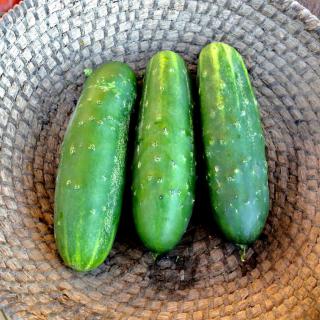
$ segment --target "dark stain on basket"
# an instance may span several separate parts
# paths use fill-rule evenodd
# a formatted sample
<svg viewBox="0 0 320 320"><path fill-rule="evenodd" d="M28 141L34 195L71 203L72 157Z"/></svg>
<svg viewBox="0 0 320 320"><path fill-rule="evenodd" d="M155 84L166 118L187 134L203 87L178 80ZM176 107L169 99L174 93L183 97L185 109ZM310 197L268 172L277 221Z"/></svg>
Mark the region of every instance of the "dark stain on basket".
<svg viewBox="0 0 320 320"><path fill-rule="evenodd" d="M180 290L185 289L192 286L195 282L195 275L199 260L197 256L188 256L190 257L182 256L170 256L161 259L161 260L150 266L148 276L150 280L150 284L160 290L166 289L167 290Z"/></svg>
<svg viewBox="0 0 320 320"><path fill-rule="evenodd" d="M199 262L199 254L197 251L194 255L193 250L192 241L197 228L191 226L179 245L166 255L157 260L149 266L147 277L150 279L150 284L160 290L173 290L173 291L187 288L193 285L195 281L195 276Z"/></svg>
<svg viewBox="0 0 320 320"><path fill-rule="evenodd" d="M181 298L179 291L196 286L199 280L203 281L205 278L208 286L224 282L228 282L246 275L254 270L259 264L261 255L269 244L267 236L264 233L257 242L247 251L247 258L245 262L240 261L238 250L234 245L223 240L219 234L214 234L206 226L198 225L192 225L182 240L180 245L169 253L156 261L149 264L146 277L152 287L156 288L158 292L164 292L174 300Z"/></svg>

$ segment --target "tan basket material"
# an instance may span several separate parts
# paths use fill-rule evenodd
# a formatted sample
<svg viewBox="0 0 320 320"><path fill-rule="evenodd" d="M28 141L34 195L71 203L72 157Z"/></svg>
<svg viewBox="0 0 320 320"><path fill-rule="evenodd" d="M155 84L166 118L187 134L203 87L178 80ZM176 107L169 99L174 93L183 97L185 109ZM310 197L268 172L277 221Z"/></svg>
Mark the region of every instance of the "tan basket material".
<svg viewBox="0 0 320 320"><path fill-rule="evenodd" d="M320 129L320 21L295 1L235 0L198 1L184 0L126 0L120 1L27 0L0 20L0 272L0 306L12 319L195 319L239 320L244 319L320 319L320 195L319 191ZM195 218L180 245L167 256L156 263L135 237L131 226L129 209L124 212L125 217L110 257L99 269L86 274L79 274L65 267L57 254L53 236L53 200L55 175L59 157L59 149L69 117L79 96L84 79L83 70L109 60L127 61L141 75L150 56L160 49L170 49L182 54L190 66L191 72L195 70L199 51L205 44L214 40L226 42L236 47L244 57L260 104L267 143L271 204L271 212L261 239L250 249L248 261L241 264L236 247L221 239L213 223L203 223L206 212L194 211ZM131 232L122 232L127 227Z"/></svg>

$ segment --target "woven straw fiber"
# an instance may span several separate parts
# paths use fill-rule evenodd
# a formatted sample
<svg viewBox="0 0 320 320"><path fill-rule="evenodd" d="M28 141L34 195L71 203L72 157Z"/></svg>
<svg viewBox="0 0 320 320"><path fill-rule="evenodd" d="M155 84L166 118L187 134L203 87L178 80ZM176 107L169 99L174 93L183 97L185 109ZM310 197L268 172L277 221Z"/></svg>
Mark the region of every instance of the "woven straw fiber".
<svg viewBox="0 0 320 320"><path fill-rule="evenodd" d="M235 0L190 1L186 0L126 0L122 1L26 0L0 22L0 306L12 319L173 319L182 320L219 319L223 320L260 319L320 319L320 200L319 193L320 125L320 22L295 1ZM182 54L194 72L201 47L213 40L224 41L233 45L244 55L259 101L266 136L271 202L271 211L263 235L249 251L247 263L241 263L237 248L221 239L211 219L200 218L208 213L195 209L194 220L179 246L156 263L135 237L130 220L131 212L127 207L115 245L107 261L97 270L84 274L77 273L64 266L57 253L53 236L53 200L55 175L59 158L59 149L69 117L79 96L84 79L83 70L111 59L127 61L140 76L150 56L160 49L170 49Z"/></svg>

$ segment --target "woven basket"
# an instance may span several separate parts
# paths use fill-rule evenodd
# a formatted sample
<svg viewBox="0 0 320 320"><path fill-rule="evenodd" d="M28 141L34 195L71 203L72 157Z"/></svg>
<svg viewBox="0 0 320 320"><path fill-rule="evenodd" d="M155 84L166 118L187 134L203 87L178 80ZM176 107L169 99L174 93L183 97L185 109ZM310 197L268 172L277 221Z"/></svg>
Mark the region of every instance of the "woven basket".
<svg viewBox="0 0 320 320"><path fill-rule="evenodd" d="M12 319L195 319L238 319L320 319L320 198L319 194L320 126L320 22L295 1L235 0L200 1L178 0L126 0L122 1L26 0L0 21L0 271L0 306ZM64 266L57 253L53 236L53 197L60 146L69 117L75 106L84 80L83 69L112 59L128 62L140 76L150 56L160 49L170 49L182 54L188 63L191 71L195 70L200 48L213 40L226 42L236 47L245 58L260 105L267 143L271 209L265 232L249 251L247 261L241 262L236 248L222 239L205 211L195 210L193 222L177 248L155 263L148 251L143 248L133 231L130 208L125 210L116 243L107 261L96 270L85 274L77 273Z"/></svg>

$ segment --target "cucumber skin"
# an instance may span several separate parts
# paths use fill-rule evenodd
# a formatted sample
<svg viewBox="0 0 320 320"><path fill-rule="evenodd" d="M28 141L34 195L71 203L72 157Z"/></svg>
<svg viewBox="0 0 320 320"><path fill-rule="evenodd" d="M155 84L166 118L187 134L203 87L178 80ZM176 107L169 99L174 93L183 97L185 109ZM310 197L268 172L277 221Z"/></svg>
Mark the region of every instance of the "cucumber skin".
<svg viewBox="0 0 320 320"><path fill-rule="evenodd" d="M200 107L203 140L207 170L207 178L210 192L211 204L214 210L214 217L224 236L229 240L237 244L247 245L256 240L261 233L265 224L269 209L269 192L268 187L267 164L265 156L265 143L260 118L258 105L249 78L247 70L241 56L235 49L224 43L212 43L202 48L199 59L197 79L199 87Z"/></svg>
<svg viewBox="0 0 320 320"><path fill-rule="evenodd" d="M60 162L56 181L54 227L54 232L58 250L65 264L78 271L86 271L94 269L104 261L112 246L118 226L121 208L124 179L128 129L130 117L136 94L136 78L130 67L120 62L111 62L103 65L94 71L86 81L76 108L71 118L62 144Z"/></svg>
<svg viewBox="0 0 320 320"><path fill-rule="evenodd" d="M133 182L132 186L133 198L133 215L137 232L146 247L157 254L161 254L170 250L179 242L187 227L192 213L194 198L195 168L192 117L192 106L189 75L183 59L176 53L169 51L161 51L153 56L148 64L144 81L137 138L133 164Z"/></svg>

